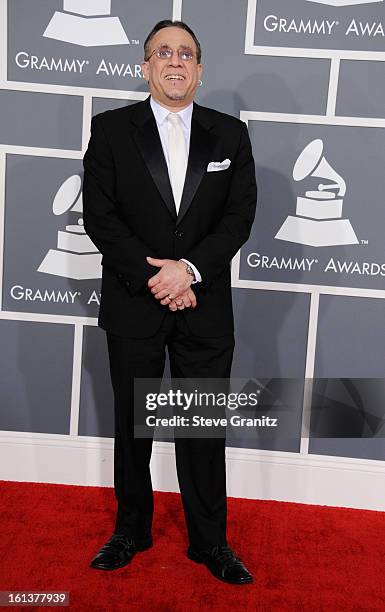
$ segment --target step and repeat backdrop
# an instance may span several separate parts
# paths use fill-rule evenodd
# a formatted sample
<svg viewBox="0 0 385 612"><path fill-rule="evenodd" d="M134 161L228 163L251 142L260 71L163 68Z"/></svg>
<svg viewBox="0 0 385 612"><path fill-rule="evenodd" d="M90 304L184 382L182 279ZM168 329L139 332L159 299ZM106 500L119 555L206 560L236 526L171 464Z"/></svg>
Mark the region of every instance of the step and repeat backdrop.
<svg viewBox="0 0 385 612"><path fill-rule="evenodd" d="M379 0L211 0L205 3L182 0L0 0L1 46L0 75L0 252L1 284L0 327L1 431L103 438L113 437L113 407L104 332L95 325L100 298L101 256L84 231L82 215L82 157L87 146L92 115L147 98L147 85L141 74L144 38L157 21L166 18L184 19L194 29L202 45L205 70L197 102L239 117L247 123L254 151L259 192L257 212L251 236L233 261L233 293L236 327L236 349L232 375L249 379L249 386L262 381L264 414L280 405L291 427L245 437L236 427L229 431L229 446L369 460L385 460L385 213L385 2Z"/></svg>

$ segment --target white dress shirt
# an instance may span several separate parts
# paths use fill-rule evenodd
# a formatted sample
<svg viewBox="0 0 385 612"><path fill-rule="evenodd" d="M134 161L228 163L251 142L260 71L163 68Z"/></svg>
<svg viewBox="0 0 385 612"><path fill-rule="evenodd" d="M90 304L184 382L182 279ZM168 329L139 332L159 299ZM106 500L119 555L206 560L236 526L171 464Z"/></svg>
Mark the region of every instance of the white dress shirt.
<svg viewBox="0 0 385 612"><path fill-rule="evenodd" d="M169 171L168 139L168 128L167 117L171 111L162 106L151 97L150 99L150 103L156 122L160 138L165 159ZM182 121L183 132L185 136L187 155L189 151L191 128L191 123L193 108L193 102L190 105L177 113ZM183 261L190 265L194 272L195 278L194 282L198 282L202 281L201 275L192 262L182 258L181 261Z"/></svg>

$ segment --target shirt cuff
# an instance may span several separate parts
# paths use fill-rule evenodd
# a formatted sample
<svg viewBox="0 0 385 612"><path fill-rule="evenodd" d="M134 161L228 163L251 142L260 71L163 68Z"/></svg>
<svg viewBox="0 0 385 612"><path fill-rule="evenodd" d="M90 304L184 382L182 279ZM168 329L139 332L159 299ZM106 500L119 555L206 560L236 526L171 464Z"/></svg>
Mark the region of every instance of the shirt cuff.
<svg viewBox="0 0 385 612"><path fill-rule="evenodd" d="M189 265L192 269L194 273L195 277L195 280L191 282L194 284L197 282L201 282L202 280L202 278L198 270L191 262L186 259L181 258L181 261L183 261Z"/></svg>

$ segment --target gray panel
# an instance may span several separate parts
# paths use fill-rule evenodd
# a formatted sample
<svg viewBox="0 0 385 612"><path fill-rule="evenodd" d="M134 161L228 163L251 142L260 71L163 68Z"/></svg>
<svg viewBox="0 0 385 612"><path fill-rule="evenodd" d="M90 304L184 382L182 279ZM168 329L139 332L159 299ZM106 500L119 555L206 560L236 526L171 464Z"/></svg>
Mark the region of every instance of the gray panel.
<svg viewBox="0 0 385 612"><path fill-rule="evenodd" d="M309 295L285 292L242 289L233 288L233 299L235 323L235 337L236 343L232 373L236 377L249 377L303 378L304 374L310 299Z"/></svg>
<svg viewBox="0 0 385 612"><path fill-rule="evenodd" d="M17 81L69 85L99 88L119 89L130 91L147 89L141 73L141 63L143 59L143 42L148 33L156 22L172 16L172 0L147 0L145 8L140 0L113 0L111 4L111 14L106 16L108 20L103 23L98 15L85 16L73 14L63 11L63 0L33 0L17 0L8 3L8 79ZM81 0L77 4L81 12Z"/></svg>
<svg viewBox="0 0 385 612"><path fill-rule="evenodd" d="M238 116L240 110L248 110L272 112L323 114L326 110L326 100L330 61L318 59L276 57L244 55L247 0L226 3L221 0L212 0L206 3L192 2L183 2L183 19L188 22L195 31L201 43L203 52L202 61L204 66L203 85L199 91L198 100L201 104Z"/></svg>
<svg viewBox="0 0 385 612"><path fill-rule="evenodd" d="M384 62L367 61L342 61L340 66L336 114L341 116L364 117L374 117L381 118L385 116L385 107L384 103L385 91L385 66Z"/></svg>
<svg viewBox="0 0 385 612"><path fill-rule="evenodd" d="M357 439L345 438L337 439L333 438L331 439L325 438L321 439L317 438L315 439L310 439L309 452L313 454L329 456L344 457L373 460L385 460L385 446L383 438L370 440L364 439Z"/></svg>
<svg viewBox="0 0 385 612"><path fill-rule="evenodd" d="M233 294L235 321L235 335L236 343L231 377L238 378L263 379L273 398L279 398L290 403L292 429L297 432L295 437L288 437L279 430L268 440L265 433L259 440L255 440L254 448L261 448L297 452L299 451L306 349L308 319L309 313L309 295L257 290L233 289ZM233 428L228 435L228 446L251 446L250 439L245 443L238 432ZM268 411L268 401L266 407Z"/></svg>
<svg viewBox="0 0 385 612"><path fill-rule="evenodd" d="M63 434L69 434L73 351L73 327L67 325L0 320L1 349L0 356L1 387L0 430Z"/></svg>
<svg viewBox="0 0 385 612"><path fill-rule="evenodd" d="M68 96L57 94L47 94L31 92L8 91L0 90L0 140L1 144L76 150L80 150L82 142L82 121L83 99L77 96Z"/></svg>
<svg viewBox="0 0 385 612"><path fill-rule="evenodd" d="M110 380L107 345L105 332L97 327L88 327L84 327L83 348L79 425L79 434L87 436L114 437L114 410L112 386Z"/></svg>
<svg viewBox="0 0 385 612"><path fill-rule="evenodd" d="M315 376L322 378L380 378L384 376L385 353L385 302L381 299L377 299L329 296L321 296L320 301L315 368Z"/></svg>
<svg viewBox="0 0 385 612"><path fill-rule="evenodd" d="M384 161L385 157L385 131L370 128L271 122L253 120L249 122L249 131L253 145L259 190L257 212L250 240L241 248L241 279L384 289L385 263L383 244L385 225L383 206L385 187ZM310 214L297 211L302 200L312 207ZM301 163L303 174L300 179L294 170ZM315 147L312 155L305 153L309 145ZM328 200L319 199L324 194L332 198ZM332 206L331 212L324 213L325 207ZM302 229L303 221L311 226ZM298 235L289 234L293 227ZM326 216L318 220L317 215ZM341 211L334 212L340 205ZM291 221L294 226L286 226Z"/></svg>
<svg viewBox="0 0 385 612"><path fill-rule="evenodd" d="M82 169L81 160L12 155L7 155L3 302L3 310L73 315L97 316L100 292L101 258L99 253L75 252L86 242L85 249L89 252L88 236L73 231L80 229L81 212L71 210L77 198L77 185L81 183ZM62 208L58 211L53 202L59 203ZM64 241L70 241L67 246Z"/></svg>
<svg viewBox="0 0 385 612"><path fill-rule="evenodd" d="M385 460L385 382L384 377L385 347L385 331L383 323L385 316L385 305L383 300L377 299L322 296L320 303L315 370L315 379L311 431L313 437L310 441L310 453L354 457Z"/></svg>
<svg viewBox="0 0 385 612"><path fill-rule="evenodd" d="M92 114L93 116L103 112L107 110L113 110L119 108L128 106L137 102L137 100L129 100L106 98L95 98L94 96L92 104Z"/></svg>
<svg viewBox="0 0 385 612"><path fill-rule="evenodd" d="M385 52L385 45L383 31L381 25L384 13L383 4L375 1L370 3L355 1L350 2L351 6L343 6L345 0L340 0L341 7L331 5L338 4L338 0L321 1L313 0L290 0L290 3L279 0L257 0L257 10L255 36L255 44L260 45L285 47L289 48L296 47L314 49L356 50Z"/></svg>

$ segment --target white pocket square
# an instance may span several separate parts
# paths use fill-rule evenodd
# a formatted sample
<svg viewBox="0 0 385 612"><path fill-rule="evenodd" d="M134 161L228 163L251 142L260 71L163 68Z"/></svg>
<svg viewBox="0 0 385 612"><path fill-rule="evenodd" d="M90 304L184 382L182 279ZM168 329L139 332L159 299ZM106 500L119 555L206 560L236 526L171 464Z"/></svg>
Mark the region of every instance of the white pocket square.
<svg viewBox="0 0 385 612"><path fill-rule="evenodd" d="M231 163L231 159L226 159L221 162L215 162L213 161L208 164L207 168L207 172L211 172L220 171L228 169Z"/></svg>

